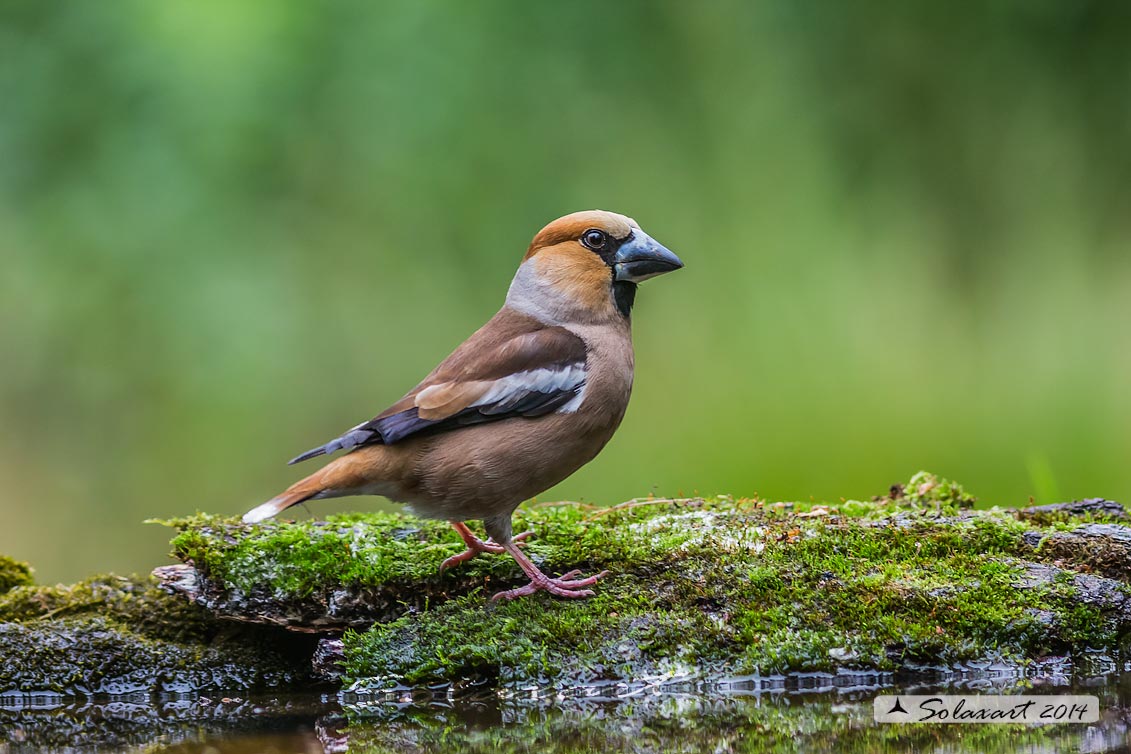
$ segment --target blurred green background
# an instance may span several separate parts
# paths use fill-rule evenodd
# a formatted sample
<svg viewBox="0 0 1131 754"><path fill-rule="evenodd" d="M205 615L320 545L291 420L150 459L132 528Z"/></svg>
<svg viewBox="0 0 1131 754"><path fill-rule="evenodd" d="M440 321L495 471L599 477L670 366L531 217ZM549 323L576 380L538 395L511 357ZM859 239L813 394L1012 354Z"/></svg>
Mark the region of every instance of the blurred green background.
<svg viewBox="0 0 1131 754"><path fill-rule="evenodd" d="M636 311L637 390L624 426L602 457L542 498L612 503L638 495L730 492L784 498L871 496L923 467L960 480L989 504L1092 496L1131 499L1131 4L1029 0L962 5L903 0L863 5L784 0L757 3L619 2L123 2L4 2L0 23L0 551L34 561L41 580L74 579L98 570L143 571L164 561L168 532L140 521L203 510L238 514L297 478L285 459L384 409L497 309L530 236L546 222L571 210L598 207L628 213L685 260L687 269L643 286Z"/></svg>

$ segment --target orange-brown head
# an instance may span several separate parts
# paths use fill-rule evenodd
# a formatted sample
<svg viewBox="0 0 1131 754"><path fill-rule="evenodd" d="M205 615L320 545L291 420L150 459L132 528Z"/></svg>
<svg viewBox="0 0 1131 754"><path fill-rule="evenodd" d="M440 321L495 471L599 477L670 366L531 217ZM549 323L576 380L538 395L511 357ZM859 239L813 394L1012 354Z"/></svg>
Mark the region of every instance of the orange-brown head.
<svg viewBox="0 0 1131 754"><path fill-rule="evenodd" d="M598 209L568 214L546 225L533 239L508 294L507 304L547 321L562 323L602 320L616 315L627 317L633 304L637 284L645 279L681 268L683 264L674 254L647 235L632 218Z"/></svg>

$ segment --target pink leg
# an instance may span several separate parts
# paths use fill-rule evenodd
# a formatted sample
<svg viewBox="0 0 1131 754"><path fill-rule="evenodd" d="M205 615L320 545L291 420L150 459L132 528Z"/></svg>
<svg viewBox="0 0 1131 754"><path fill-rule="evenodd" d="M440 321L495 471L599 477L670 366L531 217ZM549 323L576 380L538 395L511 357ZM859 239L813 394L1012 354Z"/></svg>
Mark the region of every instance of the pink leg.
<svg viewBox="0 0 1131 754"><path fill-rule="evenodd" d="M441 574L448 568L470 560L480 553L500 554L506 551L504 547L493 542L480 540L463 522L451 521L451 525L467 545L466 551L445 559L440 566ZM514 538L514 542L520 542L530 536L534 532L529 531L518 534Z"/></svg>
<svg viewBox="0 0 1131 754"><path fill-rule="evenodd" d="M512 555L524 572L531 580L528 585L493 595L492 600L506 599L508 600L536 593L543 590L560 597L577 598L592 596L594 591L583 588L594 584L609 572L604 570L593 576L578 579L580 571L574 570L555 578L548 577L534 565L513 542L502 547Z"/></svg>

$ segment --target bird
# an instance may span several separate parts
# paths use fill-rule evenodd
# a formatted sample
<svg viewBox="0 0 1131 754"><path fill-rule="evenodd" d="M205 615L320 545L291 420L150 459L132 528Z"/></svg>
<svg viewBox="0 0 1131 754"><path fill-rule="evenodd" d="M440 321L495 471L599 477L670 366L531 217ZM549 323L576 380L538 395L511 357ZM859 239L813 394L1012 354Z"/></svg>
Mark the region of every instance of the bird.
<svg viewBox="0 0 1131 754"><path fill-rule="evenodd" d="M509 600L544 591L561 598L588 598L606 571L582 578L578 569L553 578L542 572L519 547L532 532L512 533L512 514L519 504L560 482L597 456L619 427L627 409L634 379L631 315L639 282L682 268L683 262L626 216L598 209L568 214L549 223L534 236L511 283L503 307L402 398L374 418L290 460L292 464L344 450L339 457L242 516L245 523L258 523L304 501L356 495L378 495L404 504L417 516L449 521L467 548L441 563L440 571L484 553L511 555L529 580L528 585L494 594L492 600ZM482 520L488 539L479 539L464 522Z"/></svg>

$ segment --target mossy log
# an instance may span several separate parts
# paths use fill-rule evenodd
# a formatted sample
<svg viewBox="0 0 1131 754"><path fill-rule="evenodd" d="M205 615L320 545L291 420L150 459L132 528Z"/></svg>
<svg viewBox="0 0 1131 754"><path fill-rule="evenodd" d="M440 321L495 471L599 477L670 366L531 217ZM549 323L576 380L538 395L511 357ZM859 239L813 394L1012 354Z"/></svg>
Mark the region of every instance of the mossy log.
<svg viewBox="0 0 1131 754"><path fill-rule="evenodd" d="M754 675L807 671L898 672L986 659L1021 663L1050 654L1069 655L1088 649L1116 650L1131 631L1131 533L1123 507L1103 500L1035 510L975 510L961 487L922 473L882 498L825 505L728 498L633 501L607 510L572 504L528 505L519 510L517 524L535 532L526 550L547 572L609 569L594 598L568 602L541 594L512 602L490 603L489 594L521 583L521 573L510 558L485 555L441 576L436 566L463 545L445 524L392 514L356 514L300 523L276 522L253 527L207 515L179 521L173 548L182 565L157 569L161 579L97 577L72 586L32 586L27 566L0 558L0 693L49 693L75 697L136 692L252 692L258 689L304 688L330 680L364 690L402 684L568 686L591 682Z"/></svg>
<svg viewBox="0 0 1131 754"><path fill-rule="evenodd" d="M255 725L273 703L246 701L286 689L344 689L341 709L303 711L328 742L349 739L374 751L399 750L403 741L456 740L427 713L418 719L402 703L426 685L433 693L495 699L525 723L482 733L475 725L457 734L468 751L530 741L554 752L621 747L606 729L588 731L569 715L588 715L596 693L652 699L642 690L694 688L721 717L704 738L797 729L796 713L731 699L725 689L752 686L764 692L941 681L1023 671L1024 676L1057 678L1109 655L1118 655L1131 630L1131 531L1123 506L1102 499L1023 509L976 510L960 486L921 473L881 498L821 505L731 498L641 499L605 510L576 504L526 505L515 522L534 531L526 552L548 572L609 569L592 599L568 602L542 594L512 602L490 602L490 593L522 583L521 572L507 557L482 556L441 576L436 566L463 546L446 524L389 514L335 516L326 521L274 522L254 527L210 515L175 521L174 555L183 562L158 569L159 578L96 577L71 586L33 586L28 566L0 557L0 741L85 746L94 741L139 741L161 729L171 739L237 724L241 713ZM636 703L614 709L630 721L616 729L637 744L672 718L661 694L652 713ZM96 735L67 711L104 703L110 726ZM10 705L35 695L72 699L46 709ZM865 751L886 731L850 725ZM560 705L560 718L535 708L514 712L519 700ZM142 712L114 700L140 698ZM288 703L271 714L295 715Z"/></svg>
<svg viewBox="0 0 1131 754"><path fill-rule="evenodd" d="M542 594L512 602L490 603L489 594L521 583L521 572L508 557L482 556L447 574L438 574L438 562L463 548L446 524L390 514L357 514L301 523L275 522L253 527L207 515L175 522L174 552L185 564L157 571L166 584L219 617L329 634L319 653L320 671L362 690L402 685L507 685L551 687L646 678L762 675L798 671L905 671L987 659L1020 663L1051 654L1070 655L1088 649L1117 649L1131 628L1126 512L1110 501L1074 503L1038 511L977 510L959 485L922 473L882 498L822 505L729 498L633 501L607 510L572 504L524 506L515 526L535 531L526 551L547 572L610 570L591 600L564 601Z"/></svg>

